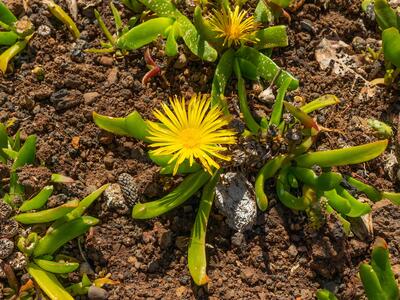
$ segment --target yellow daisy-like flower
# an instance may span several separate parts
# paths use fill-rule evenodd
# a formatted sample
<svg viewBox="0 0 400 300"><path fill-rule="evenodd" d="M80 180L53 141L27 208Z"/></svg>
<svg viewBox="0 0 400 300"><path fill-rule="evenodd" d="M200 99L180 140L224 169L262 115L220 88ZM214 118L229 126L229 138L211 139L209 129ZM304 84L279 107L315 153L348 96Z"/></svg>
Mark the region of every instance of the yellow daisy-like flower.
<svg viewBox="0 0 400 300"><path fill-rule="evenodd" d="M186 107L184 98L180 99L176 96L170 100L171 110L165 102L162 105L163 112L155 110L154 115L162 124L148 121L149 129L149 134L148 139L152 142L149 146L158 149L152 150L155 155L173 155L169 163L174 163L173 175L177 173L180 164L182 164L188 158L191 166L196 158L198 159L206 170L211 173L212 166L219 170L220 166L214 159L217 158L228 161L231 160L229 156L222 155L221 152L228 149L221 144L235 144L235 132L221 127L228 125L228 121L219 108L215 107L210 108L210 100L208 96L199 94L192 97L186 110Z"/></svg>
<svg viewBox="0 0 400 300"><path fill-rule="evenodd" d="M255 20L253 16L251 16L245 19L247 13L246 9L239 12L239 6L236 6L234 11L225 9L221 11L214 10L213 15L209 18L209 23L213 30L217 33L219 38L224 38L224 46L227 44L229 48L232 44L237 45L243 42L247 42L254 41L254 36L259 25Z"/></svg>

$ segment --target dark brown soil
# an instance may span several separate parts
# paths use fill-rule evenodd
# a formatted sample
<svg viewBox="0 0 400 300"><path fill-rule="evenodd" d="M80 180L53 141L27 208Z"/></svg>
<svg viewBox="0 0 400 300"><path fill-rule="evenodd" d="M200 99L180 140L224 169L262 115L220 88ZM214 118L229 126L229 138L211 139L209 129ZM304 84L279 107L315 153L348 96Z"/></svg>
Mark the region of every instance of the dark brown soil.
<svg viewBox="0 0 400 300"><path fill-rule="evenodd" d="M115 59L83 53L81 49L98 45L99 37L103 38L95 24L93 14L81 5L77 22L83 38L75 43L66 29L59 23L36 1L31 1L29 15L35 26L46 25L51 28L50 36L35 35L27 51L15 61L15 72L0 80L0 122L15 120L11 132L22 129L22 137L35 133L38 137L37 159L53 172L70 176L77 181L71 185L58 187L58 192L69 197L82 197L100 185L117 180L118 175L125 172L140 180L144 196L148 199L162 195L165 179L157 174L158 169L146 158L146 146L130 138L114 136L103 132L93 124L92 111L112 116L123 116L134 110L151 119L151 110L174 94L188 96L198 92L210 92L214 65L191 59L181 68L174 67L175 59L168 59L156 45L151 47L154 58L162 67L165 78L154 78L147 87L142 86L141 79L147 71L143 57L143 50L135 51L123 58ZM197 207L197 198L170 213L152 221L140 222L106 208L101 199L92 210L92 215L101 217L101 224L95 227L93 236L87 240L83 249L95 272L105 271L121 283L115 286L107 286L111 299L314 299L316 290L323 287L335 290L341 299L364 299L357 273L359 263L369 259L371 241L345 237L336 220L328 220L328 224L317 232L310 230L305 215L296 215L272 199L270 208L266 214L259 212L257 224L252 230L243 234L232 232L216 210L211 214L207 237L209 262L208 273L211 281L206 287L198 288L192 282L187 267L187 243ZM300 96L308 102L325 93L335 94L342 100L342 104L322 110L316 115L323 126L340 129L344 134L330 133L323 134L318 142L318 149L329 149L365 143L375 139L368 128L361 126L358 118L377 118L392 124L396 128L399 121L399 91L380 88L374 97L365 97L365 82L353 74L335 75L330 68L322 71L315 57L315 50L322 39L341 40L350 45L352 55L361 53L352 42L355 37L379 39L379 34L374 24L361 15L359 1L341 0L328 1L308 1L296 12L291 13L292 20L289 26L289 47L273 51L274 60L300 79L300 89L291 93L289 97ZM396 271L400 276L400 208L385 202L374 206L373 219L376 236L382 236L388 241ZM398 140L394 138L385 155L368 163L341 169L364 179L380 188L395 189L396 170L388 170L388 154L396 152ZM359 72L369 81L382 73L374 74L372 64L365 63ZM96 7L111 25L111 15L107 0ZM30 70L39 65L45 70L45 81L38 81ZM29 182L34 190L37 184L46 180L46 172L42 172L37 181ZM227 94L235 99L233 81ZM33 169L24 169L26 181ZM129 12L123 9L125 21ZM265 106L257 102L257 107Z"/></svg>

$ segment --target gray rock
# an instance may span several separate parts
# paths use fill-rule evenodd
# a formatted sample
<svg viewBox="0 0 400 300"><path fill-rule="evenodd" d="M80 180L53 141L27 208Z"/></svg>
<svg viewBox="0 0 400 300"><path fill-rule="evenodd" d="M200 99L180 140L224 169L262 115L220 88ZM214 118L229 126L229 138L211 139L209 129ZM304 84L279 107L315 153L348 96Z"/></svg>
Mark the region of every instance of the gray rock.
<svg viewBox="0 0 400 300"><path fill-rule="evenodd" d="M255 200L254 189L251 184L242 173L228 172L222 176L221 183L216 186L216 206L222 214L226 217L226 221L229 227L230 227L234 230L242 232L251 228L256 222L257 209Z"/></svg>

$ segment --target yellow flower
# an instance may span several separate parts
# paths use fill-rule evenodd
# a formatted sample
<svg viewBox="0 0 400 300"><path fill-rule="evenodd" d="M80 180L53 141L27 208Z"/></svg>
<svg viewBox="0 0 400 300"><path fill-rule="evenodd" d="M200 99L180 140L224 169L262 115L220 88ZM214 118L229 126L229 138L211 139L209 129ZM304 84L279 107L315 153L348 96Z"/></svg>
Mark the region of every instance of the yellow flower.
<svg viewBox="0 0 400 300"><path fill-rule="evenodd" d="M255 21L253 16L248 17L250 18L244 19L247 13L246 9L239 12L239 6L236 6L234 11L230 10L223 9L220 11L214 10L214 14L209 18L209 23L213 30L217 33L219 38L224 38L224 46L227 44L229 48L232 44L237 45L243 42L249 42L255 40L254 35L258 27L258 23Z"/></svg>
<svg viewBox="0 0 400 300"><path fill-rule="evenodd" d="M149 129L149 134L148 138L151 142L150 146L158 149L152 150L155 155L173 155L169 162L174 165L173 175L177 173L180 164L189 159L190 167L197 158L203 166L208 172L212 172L211 167L219 169L220 165L214 160L217 158L228 161L231 160L229 156L223 155L219 153L228 149L221 144L235 144L235 132L227 129L221 129L228 124L228 121L219 108L215 107L210 108L210 100L208 96L199 94L192 97L186 110L184 98L180 99L176 97L170 100L172 111L165 102L162 104L163 114L160 110L155 110L154 115L162 124L148 121Z"/></svg>

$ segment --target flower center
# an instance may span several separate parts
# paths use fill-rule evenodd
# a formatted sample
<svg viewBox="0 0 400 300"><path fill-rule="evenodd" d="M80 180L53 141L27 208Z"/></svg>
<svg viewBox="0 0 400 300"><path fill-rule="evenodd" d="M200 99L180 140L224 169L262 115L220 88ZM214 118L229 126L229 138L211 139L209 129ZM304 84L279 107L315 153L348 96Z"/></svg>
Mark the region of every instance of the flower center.
<svg viewBox="0 0 400 300"><path fill-rule="evenodd" d="M240 28L235 24L231 24L233 25L228 26L228 31L227 29L228 34L227 35L232 39L238 40L241 35Z"/></svg>
<svg viewBox="0 0 400 300"><path fill-rule="evenodd" d="M198 147L201 142L201 136L200 132L198 128L185 128L179 133L179 137L180 141L183 145L184 148L188 148L190 149Z"/></svg>

